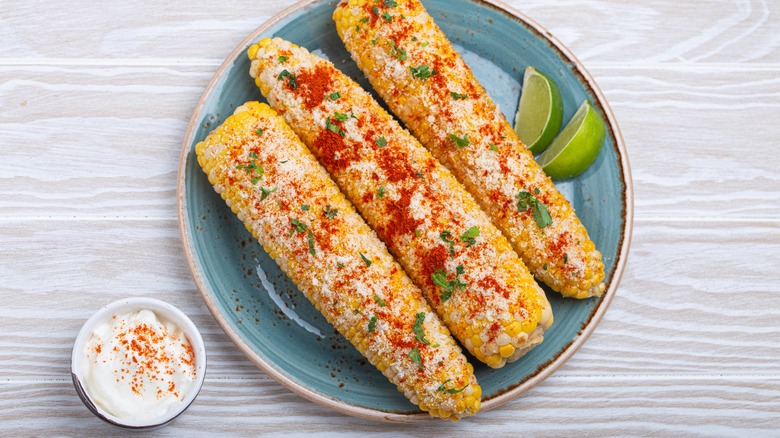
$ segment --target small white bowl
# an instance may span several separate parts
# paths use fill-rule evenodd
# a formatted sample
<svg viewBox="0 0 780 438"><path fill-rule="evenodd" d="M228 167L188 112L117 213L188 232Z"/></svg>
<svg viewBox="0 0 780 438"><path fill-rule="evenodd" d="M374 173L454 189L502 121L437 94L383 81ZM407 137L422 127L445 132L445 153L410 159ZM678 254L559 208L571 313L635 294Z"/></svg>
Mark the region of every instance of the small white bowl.
<svg viewBox="0 0 780 438"><path fill-rule="evenodd" d="M197 328L185 314L175 307L162 301L149 298L138 297L120 300L107 305L100 309L87 320L80 331L75 341L72 353L71 368L73 383L80 398L87 408L99 418L111 424L130 429L148 429L162 426L170 422L186 410L198 395L204 380L206 369L206 355L204 342ZM195 358L196 377L183 400L178 406L170 410L167 414L142 421L138 420L133 421L119 418L105 410L91 400L89 395L82 384L82 376L86 366L87 359L84 353L89 336L99 324L109 321L116 314L138 311L145 309L155 312L160 317L173 323L185 334L191 345Z"/></svg>

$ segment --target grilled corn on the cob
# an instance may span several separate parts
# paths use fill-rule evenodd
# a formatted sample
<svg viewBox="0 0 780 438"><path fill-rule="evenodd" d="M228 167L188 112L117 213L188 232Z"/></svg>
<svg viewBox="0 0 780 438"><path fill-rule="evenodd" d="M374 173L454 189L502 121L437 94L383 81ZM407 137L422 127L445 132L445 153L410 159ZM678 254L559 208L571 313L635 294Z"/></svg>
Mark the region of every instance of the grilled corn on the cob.
<svg viewBox="0 0 780 438"><path fill-rule="evenodd" d="M365 91L326 60L279 38L266 39L250 47L251 74L271 105L277 109L330 173L409 274L456 338L478 359L495 368L517 359L542 340L543 331L552 323L551 309L544 294L505 238L452 175L442 166Z"/></svg>
<svg viewBox="0 0 780 438"><path fill-rule="evenodd" d="M434 416L455 419L476 413L480 406L481 390L473 374L473 369L449 333L415 286L312 155L279 116L265 104L250 102L242 106L196 147L198 161L216 190L284 271L332 324L411 401Z"/></svg>
<svg viewBox="0 0 780 438"><path fill-rule="evenodd" d="M415 135L467 188L506 236L536 278L566 296L581 298L601 295L604 290L604 267L599 253L569 203L558 191L519 139L510 125L460 56L418 0L375 1L371 0L342 0L333 14L338 33L360 68L391 109Z"/></svg>

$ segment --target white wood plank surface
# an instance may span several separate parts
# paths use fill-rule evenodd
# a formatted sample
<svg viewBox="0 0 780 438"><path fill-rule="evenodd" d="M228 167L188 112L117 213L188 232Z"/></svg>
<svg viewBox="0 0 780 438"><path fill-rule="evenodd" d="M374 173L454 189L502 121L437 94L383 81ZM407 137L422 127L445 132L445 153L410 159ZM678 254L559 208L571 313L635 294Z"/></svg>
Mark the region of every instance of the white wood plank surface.
<svg viewBox="0 0 780 438"><path fill-rule="evenodd" d="M344 416L300 398L262 373L235 348L214 321L196 290L182 252L175 214L175 181L181 142L194 105L220 61L255 27L294 2L284 1L96 2L72 0L59 5L37 1L4 3L0 17L0 348L0 436L81 435L108 436L123 432L100 422L81 405L69 380L69 356L77 330L93 310L115 299L136 295L157 296L183 309L201 329L209 352L209 373L200 396L186 414L152 435L277 435L286 434L456 436L526 434L534 436L777 436L780 430L780 163L777 148L780 126L780 2L772 0L707 0L702 2L586 0L508 2L549 29L583 61L609 99L627 143L634 178L636 219L629 262L616 298L602 323L584 347L549 379L512 403L455 424L386 425Z"/></svg>

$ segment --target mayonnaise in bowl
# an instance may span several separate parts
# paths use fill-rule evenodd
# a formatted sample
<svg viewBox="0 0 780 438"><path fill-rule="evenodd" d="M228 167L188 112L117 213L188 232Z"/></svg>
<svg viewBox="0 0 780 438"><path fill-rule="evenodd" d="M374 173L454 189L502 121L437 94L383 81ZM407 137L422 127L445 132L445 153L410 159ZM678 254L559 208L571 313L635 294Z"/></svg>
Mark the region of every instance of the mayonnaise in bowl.
<svg viewBox="0 0 780 438"><path fill-rule="evenodd" d="M127 427L142 428L159 426L170 421L186 409L200 389L205 371L205 351L201 337L192 322L176 308L158 300L135 298L117 302L105 307L88 320L79 335L73 350L72 365L74 383L85 404L99 417L111 423Z"/></svg>

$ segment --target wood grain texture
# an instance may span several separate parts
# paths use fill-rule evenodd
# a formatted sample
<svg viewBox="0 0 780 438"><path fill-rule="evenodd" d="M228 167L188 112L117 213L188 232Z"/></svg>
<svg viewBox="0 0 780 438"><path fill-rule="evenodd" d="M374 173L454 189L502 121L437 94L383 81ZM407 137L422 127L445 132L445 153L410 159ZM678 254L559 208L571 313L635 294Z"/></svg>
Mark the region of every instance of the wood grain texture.
<svg viewBox="0 0 780 438"><path fill-rule="evenodd" d="M134 295L155 296L182 308L200 328L210 353L207 379L199 398L185 415L152 435L260 435L283 434L453 436L528 434L535 436L776 436L780 425L780 169L776 145L780 130L780 2L765 0L706 0L702 2L583 0L507 2L545 26L583 61L609 100L625 137L633 172L636 203L633 245L618 294L598 329L581 350L549 379L512 403L455 424L387 425L346 417L298 397L254 367L222 333L199 296L183 257L175 215L175 181L181 142L195 104L215 69L242 38L293 1L92 2L73 0L56 8L39 0L5 6L0 21L0 351L0 436L120 435L122 431L101 423L81 405L69 380L69 356L78 328L95 309L116 299Z"/></svg>

